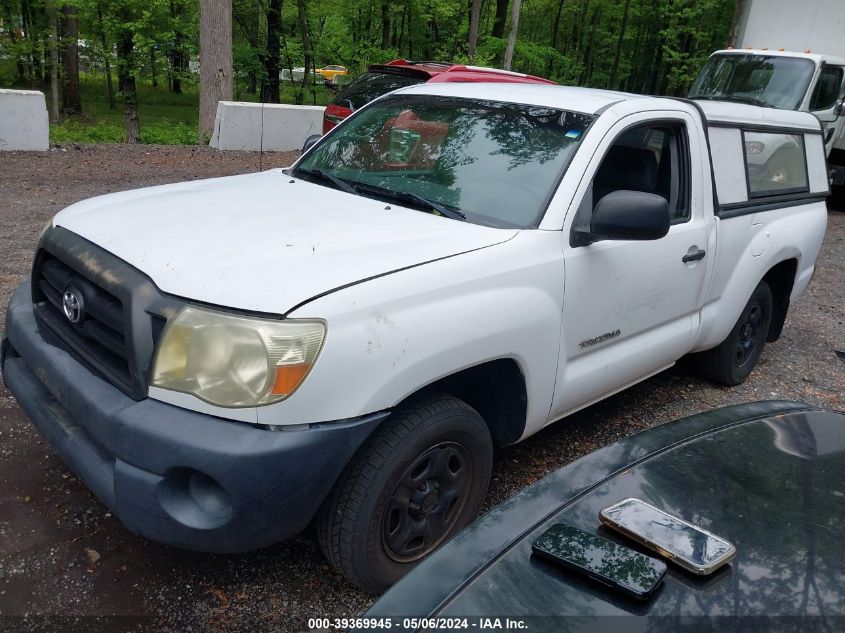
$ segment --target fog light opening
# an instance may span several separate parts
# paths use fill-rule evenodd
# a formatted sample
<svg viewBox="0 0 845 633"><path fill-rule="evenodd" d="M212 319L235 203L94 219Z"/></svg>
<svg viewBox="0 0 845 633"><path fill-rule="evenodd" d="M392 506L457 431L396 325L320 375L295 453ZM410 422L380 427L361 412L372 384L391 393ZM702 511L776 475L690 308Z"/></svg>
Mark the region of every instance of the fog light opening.
<svg viewBox="0 0 845 633"><path fill-rule="evenodd" d="M160 505L171 518L190 528L207 530L220 527L231 519L233 512L231 497L218 482L202 472L187 468L170 469L159 484L157 491Z"/></svg>

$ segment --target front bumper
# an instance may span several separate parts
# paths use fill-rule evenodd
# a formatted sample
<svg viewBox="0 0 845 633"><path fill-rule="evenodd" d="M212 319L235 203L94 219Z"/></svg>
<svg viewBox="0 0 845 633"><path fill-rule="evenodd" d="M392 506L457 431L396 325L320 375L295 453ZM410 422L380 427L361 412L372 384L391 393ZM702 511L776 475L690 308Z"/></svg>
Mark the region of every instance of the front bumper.
<svg viewBox="0 0 845 633"><path fill-rule="evenodd" d="M14 293L6 313L6 335L0 356L4 381L29 417L67 464L130 530L155 541L198 551L233 552L264 547L294 535L307 526L350 458L388 412L291 431L271 431L182 409L148 398L136 402L93 373L74 358L50 332L41 332L33 314L30 286L26 282Z"/></svg>

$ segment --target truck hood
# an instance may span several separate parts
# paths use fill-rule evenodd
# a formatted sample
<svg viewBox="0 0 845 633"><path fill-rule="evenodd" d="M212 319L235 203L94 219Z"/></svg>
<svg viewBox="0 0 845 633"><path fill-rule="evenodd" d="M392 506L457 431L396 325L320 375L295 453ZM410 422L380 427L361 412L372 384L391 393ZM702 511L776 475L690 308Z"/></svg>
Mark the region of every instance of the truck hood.
<svg viewBox="0 0 845 633"><path fill-rule="evenodd" d="M54 223L91 241L148 275L161 290L179 296L226 307L281 314L318 295L373 277L500 243L516 235L516 230L491 228L452 220L396 205L357 196L286 176L280 169L253 174L146 188L92 198L68 207L54 218Z"/></svg>

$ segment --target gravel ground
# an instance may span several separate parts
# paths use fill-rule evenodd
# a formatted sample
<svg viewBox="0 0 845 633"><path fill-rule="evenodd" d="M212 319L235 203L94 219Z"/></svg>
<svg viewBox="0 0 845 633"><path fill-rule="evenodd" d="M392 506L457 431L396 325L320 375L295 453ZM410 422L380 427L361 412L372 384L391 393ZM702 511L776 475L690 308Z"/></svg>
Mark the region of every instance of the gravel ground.
<svg viewBox="0 0 845 633"><path fill-rule="evenodd" d="M110 623L121 629L229 631L243 629L292 631L305 629L307 617L356 615L373 601L352 587L326 564L312 534L260 551L238 555L212 555L178 551L130 534L70 472L41 439L8 392L0 386L0 629L52 628L61 623L82 626ZM780 342L767 346L759 365L747 382L736 388L717 387L698 378L684 363L559 423L519 445L498 452L487 508L495 505L533 481L588 452L643 429L715 407L760 399L788 398L839 409L845 408L845 366L834 350L845 350L845 250L845 213L830 212L828 231L815 279L801 300L792 307ZM226 153L186 147L112 146L68 146L41 153L0 153L0 305L4 308L13 289L26 277L40 229L53 214L74 201L112 191L162 183L254 171L260 167L256 153ZM288 165L296 154L264 154L263 168ZM831 205L845 212L845 199Z"/></svg>

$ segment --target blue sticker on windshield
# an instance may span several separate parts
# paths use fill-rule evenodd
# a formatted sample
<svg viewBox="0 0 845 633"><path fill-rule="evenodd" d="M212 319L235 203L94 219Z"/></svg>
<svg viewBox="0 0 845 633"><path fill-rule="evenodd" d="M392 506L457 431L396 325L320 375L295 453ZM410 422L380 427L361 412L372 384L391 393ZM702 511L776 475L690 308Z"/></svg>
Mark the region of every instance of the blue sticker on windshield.
<svg viewBox="0 0 845 633"><path fill-rule="evenodd" d="M582 132L579 130L570 130L565 133L565 137L568 138L573 139L577 139L581 136Z"/></svg>

